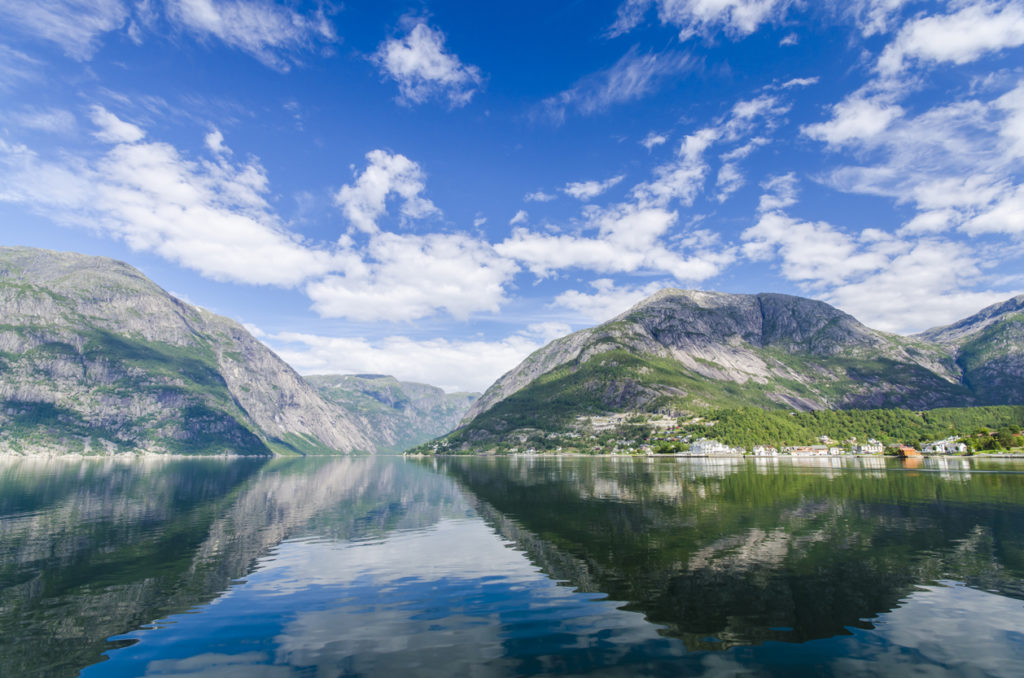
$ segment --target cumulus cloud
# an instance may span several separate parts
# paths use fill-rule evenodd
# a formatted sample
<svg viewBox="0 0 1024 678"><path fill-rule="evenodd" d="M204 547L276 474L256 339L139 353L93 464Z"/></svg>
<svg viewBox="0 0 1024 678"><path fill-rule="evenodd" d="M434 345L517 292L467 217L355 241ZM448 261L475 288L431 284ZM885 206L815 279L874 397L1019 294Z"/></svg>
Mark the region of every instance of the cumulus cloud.
<svg viewBox="0 0 1024 678"><path fill-rule="evenodd" d="M346 184L335 194L335 200L351 223L359 230L369 233L378 231L377 220L385 214L389 197L396 196L401 201L400 214L406 219L420 219L440 212L430 200L420 196L425 190L425 176L420 166L403 155L390 153L379 149L367 153L368 166L358 175L354 184Z"/></svg>
<svg viewBox="0 0 1024 678"><path fill-rule="evenodd" d="M594 180L582 182L572 182L568 183L563 187L562 191L568 195L582 201L590 200L602 194L619 183L624 179L624 175L619 175L603 181Z"/></svg>
<svg viewBox="0 0 1024 678"><path fill-rule="evenodd" d="M439 30L435 30L421 20L406 20L409 30L405 36L388 39L380 44L372 60L382 72L398 83L400 93L399 101L407 105L423 103L435 96L445 98L452 108L466 106L484 82L479 67L462 63L458 57L445 51L445 35Z"/></svg>
<svg viewBox="0 0 1024 678"><path fill-rule="evenodd" d="M552 303L550 307L570 309L575 312L584 320L591 323L599 323L604 322L626 311L638 302L648 297L667 285L659 282L654 282L641 286L622 285L618 287L613 280L608 278L600 278L588 283L593 290L592 294L576 290L569 290L558 295Z"/></svg>
<svg viewBox="0 0 1024 678"><path fill-rule="evenodd" d="M517 225L526 223L528 220L528 213L524 210L518 210L509 222L510 225Z"/></svg>
<svg viewBox="0 0 1024 678"><path fill-rule="evenodd" d="M295 53L319 42L333 42L336 38L333 28L322 10L307 15L299 13L266 0L172 0L168 3L167 14L170 19L201 38L215 37L231 47L244 51L271 68L286 72L295 61Z"/></svg>
<svg viewBox="0 0 1024 678"><path fill-rule="evenodd" d="M268 337L267 341L281 357L303 374L324 373L346 374L357 373L380 373L393 375L399 379L436 385L448 391L483 391L502 375L549 341L569 332L566 325L544 325L531 327L526 330L495 341L438 339L417 340L406 336L392 336L377 340L349 337L335 337L287 332Z"/></svg>
<svg viewBox="0 0 1024 678"><path fill-rule="evenodd" d="M437 210L420 196L424 184L417 164L401 156L375 150L366 156L371 163L354 184L339 191L338 205L363 230L344 236L331 245L310 242L290 231L268 203L269 179L256 159L234 164L222 134L215 130L205 137L210 158L191 159L169 144L145 140L145 131L98 106L91 111L98 138L111 146L96 158L63 154L47 160L25 146L0 143L0 201L18 203L61 224L87 228L118 238L135 250L150 251L216 280L301 288L311 300L313 309L323 316L364 320L409 321L444 311L461 320L478 311L496 311L506 301L504 287L519 268L515 262L498 254L489 243L460 233L399 234L378 230L376 222L387 210L391 193L401 198L397 211L407 216L419 216Z"/></svg>
<svg viewBox="0 0 1024 678"><path fill-rule="evenodd" d="M850 234L826 222L812 222L793 218L780 210L791 202L776 197L762 198L762 213L757 223L743 232L743 253L751 260L776 262L783 277L798 284L804 292L842 308L870 326L889 331L908 333L953 321L1010 295L1014 292L975 289L983 282L976 253L966 244L935 236L916 238L906 230L896 235L873 228ZM771 183L783 184L782 195L786 192L787 177L779 177Z"/></svg>
<svg viewBox="0 0 1024 678"><path fill-rule="evenodd" d="M497 311L505 300L504 286L518 269L514 263L498 255L490 245L462 234L409 235L384 232L373 236L364 251L353 251L343 273L329 275L306 284L306 293L313 301L313 309L324 317L344 317L356 320L371 321L379 320L404 321L428 316L441 308L460 320L477 311Z"/></svg>
<svg viewBox="0 0 1024 678"><path fill-rule="evenodd" d="M167 143L142 142L143 131L98 107L92 113L100 129L97 136L114 146L94 160L85 157L63 156L56 160L46 160L24 146L0 145L0 201L19 203L62 224L93 229L123 240L134 250L154 252L214 279L257 284L294 285L311 276L325 273L338 263L333 253L309 246L285 228L266 202L267 176L256 161L235 165L222 160L190 160Z"/></svg>
<svg viewBox="0 0 1024 678"><path fill-rule="evenodd" d="M546 277L560 269L579 268L604 273L648 271L663 272L685 281L701 280L714 276L734 258L729 249L717 249L710 234L690 234L689 238L680 238L675 247L669 247L663 240L678 219L678 214L659 207L641 207L634 204L623 203L604 209L590 209L584 234L554 234L533 232L523 228L515 229L510 237L494 246L500 254L520 262L538 277Z"/></svg>
<svg viewBox="0 0 1024 678"><path fill-rule="evenodd" d="M882 133L896 120L904 114L904 110L899 106L880 99L869 99L854 95L833 106L831 119L824 122L807 125L801 128L802 133L811 138L825 142L831 146L839 146L853 142L861 142L870 141Z"/></svg>
<svg viewBox="0 0 1024 678"><path fill-rule="evenodd" d="M93 0L89 2L74 0L0 0L0 16L6 25L39 37L59 45L69 57L82 61L90 59L98 48L100 36L124 26L129 15L128 7L122 0Z"/></svg>
<svg viewBox="0 0 1024 678"><path fill-rule="evenodd" d="M614 105L640 99L654 92L664 80L694 68L697 64L692 57L682 52L642 53L634 46L610 68L590 75L580 80L571 88L541 102L539 111L555 122L563 122L568 111L574 110L584 115L589 115L606 110Z"/></svg>
<svg viewBox="0 0 1024 678"><path fill-rule="evenodd" d="M1016 208L1019 192L1017 172L1024 155L1024 84L1018 86L989 101L967 99L928 109L911 118L901 108L898 114L877 113L869 117L876 121L872 124L841 126L832 122L804 128L804 132L828 143L830 147L843 146L865 157L869 153L873 164L837 166L826 175L826 182L842 191L883 196L914 205L920 212L903 226L904 233L930 233L958 229L973 235L984 233L1020 234L1017 224L1021 215Z"/></svg>
<svg viewBox="0 0 1024 678"><path fill-rule="evenodd" d="M976 60L984 55L1024 44L1024 7L1015 0L972 3L962 7L958 11L945 15L920 17L903 25L894 41L886 47L879 59L877 69L884 75L895 75L908 66L908 62L964 64Z"/></svg>

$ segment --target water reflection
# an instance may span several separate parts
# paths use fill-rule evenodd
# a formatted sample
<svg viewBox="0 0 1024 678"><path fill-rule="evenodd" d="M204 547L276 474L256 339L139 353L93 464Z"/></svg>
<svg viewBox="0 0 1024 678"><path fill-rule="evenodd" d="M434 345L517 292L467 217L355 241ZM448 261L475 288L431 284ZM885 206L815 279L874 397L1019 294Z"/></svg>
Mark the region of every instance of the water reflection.
<svg viewBox="0 0 1024 678"><path fill-rule="evenodd" d="M914 671L938 675L1024 675L1024 468L998 461L926 460L918 470L874 459L703 459L455 458L414 461L363 458L310 460L3 461L0 465L0 676L146 676L537 675L889 675Z"/></svg>
<svg viewBox="0 0 1024 678"><path fill-rule="evenodd" d="M576 459L570 474L562 464L542 459L449 459L445 468L475 497L477 511L553 576L586 590L603 591L681 639L688 649L717 649L775 641L804 642L874 628L870 620L896 607L919 586L949 578L1015 598L1024 598L1024 484L1020 475L1003 473L973 474L958 464L922 465L923 473L879 466L875 460L846 459L740 460L652 460L611 464L598 460Z"/></svg>

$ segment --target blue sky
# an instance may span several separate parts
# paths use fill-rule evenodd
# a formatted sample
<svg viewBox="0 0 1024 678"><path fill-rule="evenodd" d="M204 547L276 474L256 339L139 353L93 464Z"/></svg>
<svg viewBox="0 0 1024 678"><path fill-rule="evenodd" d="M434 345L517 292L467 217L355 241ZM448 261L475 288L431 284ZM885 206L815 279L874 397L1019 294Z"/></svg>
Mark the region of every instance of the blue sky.
<svg viewBox="0 0 1024 678"><path fill-rule="evenodd" d="M830 302L876 328L905 334L955 320L1023 291L1024 184L1024 0L930 2L909 0L645 0L495 3L416 2L274 3L263 0L0 0L0 243L85 252L127 260L175 295L243 322L302 373L380 372L455 389L481 389L549 339L612 317L661 287L800 294Z"/></svg>

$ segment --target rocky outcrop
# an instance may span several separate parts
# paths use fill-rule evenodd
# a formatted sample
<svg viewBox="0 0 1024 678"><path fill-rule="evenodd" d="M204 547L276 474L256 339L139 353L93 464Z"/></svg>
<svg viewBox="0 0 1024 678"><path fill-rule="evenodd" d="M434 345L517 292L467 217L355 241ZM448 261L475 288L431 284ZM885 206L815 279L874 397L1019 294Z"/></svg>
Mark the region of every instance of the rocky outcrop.
<svg viewBox="0 0 1024 678"><path fill-rule="evenodd" d="M177 300L131 266L110 259L26 248L0 248L0 452L90 453L123 451L250 454L373 451L364 421L324 399L290 367L235 322Z"/></svg>

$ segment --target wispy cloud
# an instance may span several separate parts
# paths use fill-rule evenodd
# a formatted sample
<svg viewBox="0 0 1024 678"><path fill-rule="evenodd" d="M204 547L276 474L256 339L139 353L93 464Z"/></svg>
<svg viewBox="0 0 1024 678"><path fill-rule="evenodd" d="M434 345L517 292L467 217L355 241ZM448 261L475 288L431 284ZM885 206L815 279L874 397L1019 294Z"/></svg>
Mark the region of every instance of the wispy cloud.
<svg viewBox="0 0 1024 678"><path fill-rule="evenodd" d="M563 122L568 111L573 110L585 115L589 115L606 110L613 105L640 99L654 92L668 78L693 69L697 66L697 62L688 54L680 52L642 53L634 46L610 68L585 77L570 88L541 102L539 112L556 122Z"/></svg>
<svg viewBox="0 0 1024 678"><path fill-rule="evenodd" d="M215 37L231 47L244 51L275 70L286 71L296 62L298 53L319 42L333 42L336 38L334 30L323 9L309 14L302 14L266 0L170 0L166 11L169 18L201 38Z"/></svg>
<svg viewBox="0 0 1024 678"><path fill-rule="evenodd" d="M720 30L730 37L741 37L751 34L763 23L781 20L790 6L794 4L794 0L624 0L618 10L617 18L609 30L609 35L613 37L629 32L642 23L651 6L656 6L659 20L664 24L670 24L678 27L680 40L686 40L697 35L708 35Z"/></svg>
<svg viewBox="0 0 1024 678"><path fill-rule="evenodd" d="M399 84L399 102L407 105L421 104L434 97L445 98L453 108L465 106L483 85L483 77L478 67L462 63L459 57L446 51L445 46L446 36L439 30L430 27L421 19L406 18L403 22L408 32L403 36L389 39L380 44L372 60L383 73Z"/></svg>
<svg viewBox="0 0 1024 678"><path fill-rule="evenodd" d="M34 0L27 2L20 0L0 0L0 16L7 25L59 45L69 57L79 60L89 60L99 46L100 36L106 33L123 27L129 15L128 7L122 0L93 0L89 3L75 0Z"/></svg>
<svg viewBox="0 0 1024 678"><path fill-rule="evenodd" d="M56 108L28 108L2 115L2 118L20 127L45 132L66 134L75 130L77 125L76 118L70 111Z"/></svg>
<svg viewBox="0 0 1024 678"><path fill-rule="evenodd" d="M550 202L556 200L558 196L554 194L544 192L542 189L534 192L529 193L524 196L524 200L530 202L542 202L540 203Z"/></svg>

